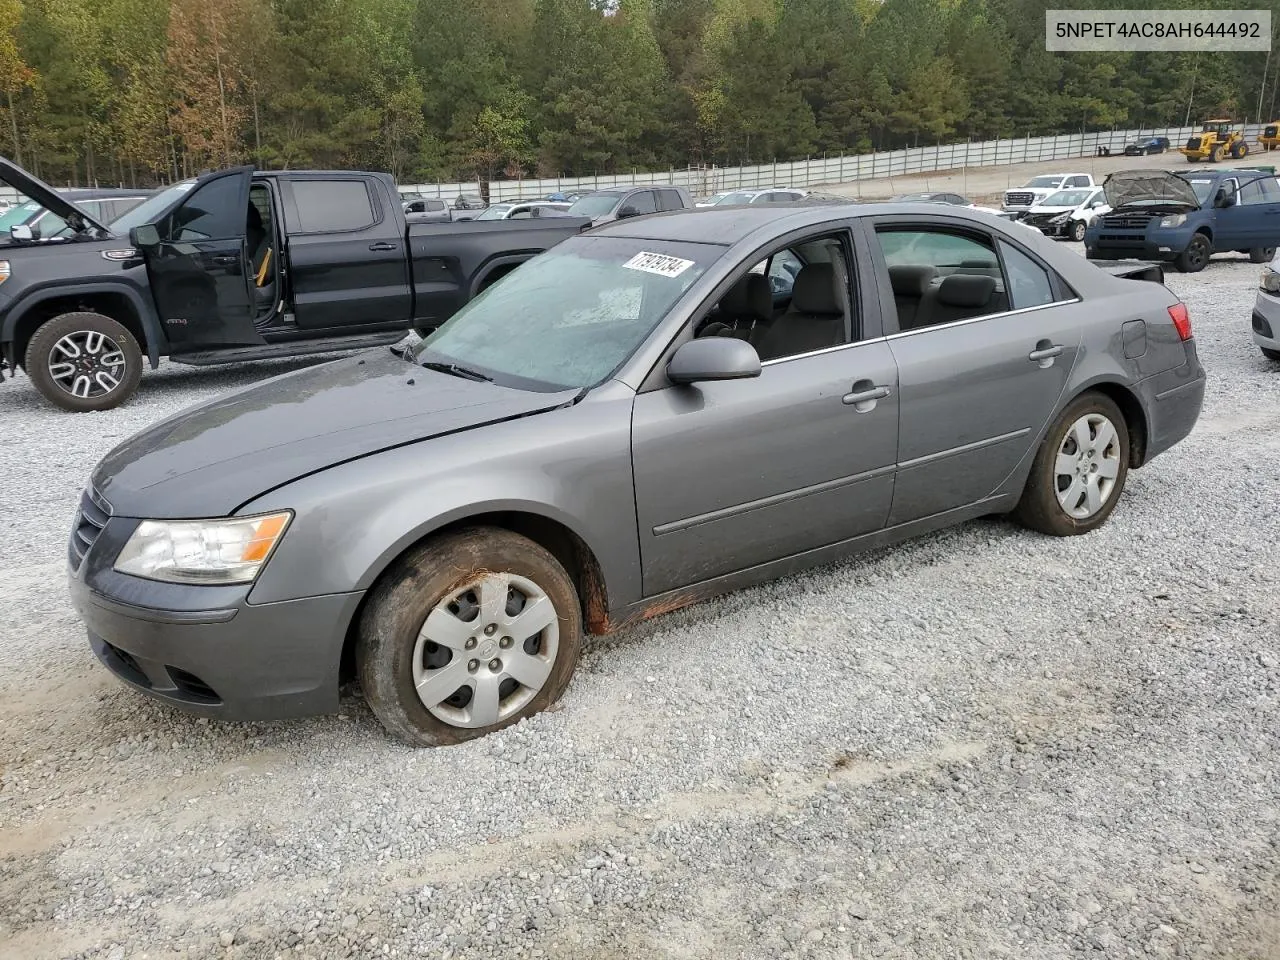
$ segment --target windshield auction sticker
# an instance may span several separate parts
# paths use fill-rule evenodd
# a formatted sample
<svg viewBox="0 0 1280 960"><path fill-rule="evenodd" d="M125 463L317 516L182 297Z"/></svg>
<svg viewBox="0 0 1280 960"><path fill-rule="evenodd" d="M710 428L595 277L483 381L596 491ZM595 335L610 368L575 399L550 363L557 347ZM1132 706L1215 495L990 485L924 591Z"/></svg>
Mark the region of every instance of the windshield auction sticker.
<svg viewBox="0 0 1280 960"><path fill-rule="evenodd" d="M671 256L648 252L640 252L622 265L626 268L641 271L667 277L676 277L692 266L695 262Z"/></svg>
<svg viewBox="0 0 1280 960"><path fill-rule="evenodd" d="M1271 47L1271 11L1266 9L1246 10L1093 10L1046 10L1046 50L1051 51L1269 51Z"/></svg>

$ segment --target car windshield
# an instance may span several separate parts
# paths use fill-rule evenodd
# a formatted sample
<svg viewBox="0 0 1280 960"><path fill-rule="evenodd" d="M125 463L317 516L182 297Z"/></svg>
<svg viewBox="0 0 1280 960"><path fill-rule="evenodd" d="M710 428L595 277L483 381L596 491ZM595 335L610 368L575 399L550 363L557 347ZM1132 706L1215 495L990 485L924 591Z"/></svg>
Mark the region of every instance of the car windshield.
<svg viewBox="0 0 1280 960"><path fill-rule="evenodd" d="M725 195L719 202L726 205L741 204L749 204L756 195L751 192L735 192Z"/></svg>
<svg viewBox="0 0 1280 960"><path fill-rule="evenodd" d="M1048 188L1060 186L1064 178L1060 176L1041 176L1033 178L1023 186L1033 188Z"/></svg>
<svg viewBox="0 0 1280 960"><path fill-rule="evenodd" d="M723 202L724 200L729 194L723 193L717 193L705 198L700 202L704 204L713 205Z"/></svg>
<svg viewBox="0 0 1280 960"><path fill-rule="evenodd" d="M121 234L137 226L148 224L158 220L167 209L192 189L197 181L189 180L176 184L144 201L113 221L109 225L114 233Z"/></svg>
<svg viewBox="0 0 1280 960"><path fill-rule="evenodd" d="M589 387L604 380L637 349L685 291L727 249L720 245L625 238L580 236L569 239L518 268L481 293L423 341L416 358L421 363L453 364L511 386L537 390Z"/></svg>
<svg viewBox="0 0 1280 960"><path fill-rule="evenodd" d="M491 220L504 219L508 213L512 208L512 204L499 204L487 208L481 213L474 218L477 220Z"/></svg>
<svg viewBox="0 0 1280 960"><path fill-rule="evenodd" d="M595 218L612 212L621 200L621 195L614 193L596 193L584 196L574 202L569 211L572 215Z"/></svg>
<svg viewBox="0 0 1280 960"><path fill-rule="evenodd" d="M1211 179L1206 179L1202 178L1196 179L1183 178L1190 184L1195 194L1198 204L1204 205L1208 200L1215 181Z"/></svg>
<svg viewBox="0 0 1280 960"><path fill-rule="evenodd" d="M1090 194L1089 190L1064 190L1054 193L1041 202L1041 206L1077 206L1085 202Z"/></svg>

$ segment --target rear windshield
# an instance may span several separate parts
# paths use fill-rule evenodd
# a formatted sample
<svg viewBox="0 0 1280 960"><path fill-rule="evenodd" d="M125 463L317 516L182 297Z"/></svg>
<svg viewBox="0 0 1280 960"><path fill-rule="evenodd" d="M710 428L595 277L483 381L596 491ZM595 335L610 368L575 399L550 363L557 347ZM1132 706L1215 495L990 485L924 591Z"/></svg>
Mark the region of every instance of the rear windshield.
<svg viewBox="0 0 1280 960"><path fill-rule="evenodd" d="M537 390L555 390L596 385L614 372L644 341L691 284L727 249L720 245L613 237L578 236L568 239L516 269L482 292L423 342L417 361L453 364L481 373L504 385Z"/></svg>

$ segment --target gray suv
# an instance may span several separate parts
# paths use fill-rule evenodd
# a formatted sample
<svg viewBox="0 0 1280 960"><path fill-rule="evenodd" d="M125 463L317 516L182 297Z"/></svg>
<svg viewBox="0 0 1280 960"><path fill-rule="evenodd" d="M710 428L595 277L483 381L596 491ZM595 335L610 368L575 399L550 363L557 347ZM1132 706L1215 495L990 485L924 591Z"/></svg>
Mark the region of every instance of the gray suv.
<svg viewBox="0 0 1280 960"><path fill-rule="evenodd" d="M568 210L569 215L590 217L594 226L630 217L660 212L692 208L693 203L687 190L682 187L667 185L647 185L599 190L580 198Z"/></svg>

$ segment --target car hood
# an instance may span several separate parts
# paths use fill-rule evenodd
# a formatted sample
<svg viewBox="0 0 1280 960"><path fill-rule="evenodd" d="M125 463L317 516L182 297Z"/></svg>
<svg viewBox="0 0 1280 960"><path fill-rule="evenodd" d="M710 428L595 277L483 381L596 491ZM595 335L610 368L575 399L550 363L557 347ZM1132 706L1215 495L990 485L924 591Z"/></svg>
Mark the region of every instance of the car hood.
<svg viewBox="0 0 1280 960"><path fill-rule="evenodd" d="M1181 205L1191 209L1199 208L1199 204L1192 186L1181 177L1162 170L1129 170L1115 173L1109 176L1104 183L1104 194L1107 202L1113 209L1137 202Z"/></svg>
<svg viewBox="0 0 1280 960"><path fill-rule="evenodd" d="M108 229L54 189L7 159L0 158L0 180L20 193L35 201L73 226L77 217L88 227L106 234Z"/></svg>
<svg viewBox="0 0 1280 960"><path fill-rule="evenodd" d="M1027 214L1054 214L1074 211L1080 208L1080 205L1070 205L1066 206L1058 205L1051 206L1036 204L1028 209Z"/></svg>
<svg viewBox="0 0 1280 960"><path fill-rule="evenodd" d="M168 519L226 516L253 498L296 478L389 448L554 409L574 401L581 391L575 389L546 393L519 390L423 369L386 351L377 351L279 376L172 416L127 440L101 460L92 479L117 516Z"/></svg>

